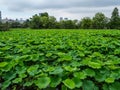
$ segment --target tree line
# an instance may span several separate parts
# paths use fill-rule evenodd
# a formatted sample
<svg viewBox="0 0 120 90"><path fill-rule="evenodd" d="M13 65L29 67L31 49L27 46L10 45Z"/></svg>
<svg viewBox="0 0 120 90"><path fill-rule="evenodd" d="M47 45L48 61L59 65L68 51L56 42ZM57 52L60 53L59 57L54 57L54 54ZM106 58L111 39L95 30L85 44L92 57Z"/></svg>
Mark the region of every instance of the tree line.
<svg viewBox="0 0 120 90"><path fill-rule="evenodd" d="M50 15L46 12L38 14L36 14L29 19L27 19L24 23L14 22L10 23L6 22L4 26L7 25L9 25L10 28L25 28L40 29L120 29L120 18L119 11L117 7L115 7L110 18L106 17L103 13L100 12L96 13L94 17L93 18L87 17L82 18L79 22L79 20L68 20L70 19L66 20L67 19L63 20L57 21L55 17L53 16L48 16ZM0 26L1 28L1 23Z"/></svg>
<svg viewBox="0 0 120 90"><path fill-rule="evenodd" d="M53 16L49 16L47 12L43 13L42 13L39 15L35 14L37 15L35 15L31 18L30 18L28 23L30 23L26 25L28 25L28 28L30 24L30 28L37 29L44 29L42 28L47 29L55 28L62 29L120 29L120 17L118 8L117 7L115 8L114 9L112 13L111 18L106 17L104 14L99 12L95 14L95 15L92 19L89 17L85 17L80 20L81 21L75 20L65 20L57 21L55 17Z"/></svg>

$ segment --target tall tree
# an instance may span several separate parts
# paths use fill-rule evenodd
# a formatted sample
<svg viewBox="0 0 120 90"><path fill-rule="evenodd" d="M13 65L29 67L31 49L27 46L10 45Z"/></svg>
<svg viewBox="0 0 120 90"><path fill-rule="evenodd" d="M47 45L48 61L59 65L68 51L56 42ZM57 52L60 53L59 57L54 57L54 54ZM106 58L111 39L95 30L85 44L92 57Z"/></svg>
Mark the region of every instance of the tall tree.
<svg viewBox="0 0 120 90"><path fill-rule="evenodd" d="M50 15L46 12L44 13L40 13L38 16L37 14L33 16L30 20L30 27L36 29L44 29L42 28L47 29L56 28L56 22L57 22L55 17L51 16L48 16Z"/></svg>
<svg viewBox="0 0 120 90"><path fill-rule="evenodd" d="M38 14L42 17L49 17L49 14L46 12Z"/></svg>
<svg viewBox="0 0 120 90"><path fill-rule="evenodd" d="M36 14L37 15L35 15L31 18L30 19L30 28L35 29L43 28L42 27L42 25L40 16Z"/></svg>
<svg viewBox="0 0 120 90"><path fill-rule="evenodd" d="M116 29L120 28L120 20L119 11L117 7L115 8L114 9L112 13L112 15L110 21L110 25L111 29Z"/></svg>
<svg viewBox="0 0 120 90"><path fill-rule="evenodd" d="M49 19L49 23L48 28L51 29L55 29L57 26L57 22L55 17L54 16L50 16Z"/></svg>
<svg viewBox="0 0 120 90"><path fill-rule="evenodd" d="M93 18L93 23L92 24L93 28L98 29L102 29L106 28L107 20L107 19L103 13L96 13L94 17Z"/></svg>
<svg viewBox="0 0 120 90"><path fill-rule="evenodd" d="M47 29L49 25L49 17L45 16L44 16L40 17L40 18L42 26L41 28Z"/></svg>
<svg viewBox="0 0 120 90"><path fill-rule="evenodd" d="M83 18L80 22L80 27L83 29L90 29L92 26L92 20L88 17Z"/></svg>

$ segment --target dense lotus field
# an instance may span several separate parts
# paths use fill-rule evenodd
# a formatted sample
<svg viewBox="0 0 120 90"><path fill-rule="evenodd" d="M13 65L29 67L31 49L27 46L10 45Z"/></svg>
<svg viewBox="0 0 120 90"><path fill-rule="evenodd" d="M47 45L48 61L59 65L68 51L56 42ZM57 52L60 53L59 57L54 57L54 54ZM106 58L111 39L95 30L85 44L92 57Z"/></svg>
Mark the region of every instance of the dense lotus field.
<svg viewBox="0 0 120 90"><path fill-rule="evenodd" d="M120 31L116 30L11 30L13 31L4 32L0 32L0 90L119 90L120 88Z"/></svg>

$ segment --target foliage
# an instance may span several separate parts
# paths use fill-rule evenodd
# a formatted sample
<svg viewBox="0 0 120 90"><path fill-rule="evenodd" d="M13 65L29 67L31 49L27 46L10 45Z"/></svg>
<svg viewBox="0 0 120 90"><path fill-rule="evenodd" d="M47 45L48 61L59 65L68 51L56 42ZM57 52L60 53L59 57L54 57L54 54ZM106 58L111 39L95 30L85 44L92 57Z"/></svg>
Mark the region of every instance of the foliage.
<svg viewBox="0 0 120 90"><path fill-rule="evenodd" d="M60 24L60 28L63 29L72 29L76 28L76 22L75 22L71 20L63 20L59 22Z"/></svg>
<svg viewBox="0 0 120 90"><path fill-rule="evenodd" d="M17 21L12 21L14 22L10 22L10 27L13 28L22 28L22 24L21 23Z"/></svg>
<svg viewBox="0 0 120 90"><path fill-rule="evenodd" d="M118 8L115 8L112 13L112 15L110 21L110 26L112 29L117 28L115 29L120 29L120 18Z"/></svg>
<svg viewBox="0 0 120 90"><path fill-rule="evenodd" d="M16 31L14 30L10 32L1 32L0 35L1 39L0 40L0 89L3 90L32 90L46 90L71 90L69 89L76 90L118 90L119 87L120 89L120 81L119 83L120 77L120 33L118 30L114 31L106 30L102 31L98 30L70 30L32 30L20 30Z"/></svg>
<svg viewBox="0 0 120 90"><path fill-rule="evenodd" d="M42 27L42 25L40 17L36 14L36 15L33 16L30 21L30 28L37 29L43 28Z"/></svg>
<svg viewBox="0 0 120 90"><path fill-rule="evenodd" d="M105 29L107 24L107 19L103 13L96 13L94 17L93 18L93 24L92 24L94 29Z"/></svg>
<svg viewBox="0 0 120 90"><path fill-rule="evenodd" d="M95 14L95 15L92 19L88 17L85 17L80 20L81 21L76 20L64 19L59 21L58 22L54 16L48 16L50 15L46 12L44 13L40 13L38 16L37 14L35 15L31 18L30 19L30 27L34 29L56 29L54 28L61 29L92 29L90 28L95 29L120 29L120 19L119 12L117 8L115 8L112 13L112 14L111 18L106 17L103 13L99 12Z"/></svg>
<svg viewBox="0 0 120 90"><path fill-rule="evenodd" d="M7 23L0 23L0 31L8 31L9 29L9 23L5 22Z"/></svg>
<svg viewBox="0 0 120 90"><path fill-rule="evenodd" d="M80 22L80 28L84 29L88 29L92 28L92 20L88 17L83 18Z"/></svg>
<svg viewBox="0 0 120 90"><path fill-rule="evenodd" d="M9 22L8 20L7 24L8 23L7 27L6 25L0 25L0 28L4 28L2 29L7 30L9 24L10 28L24 28L39 29L120 29L120 17L118 8L115 8L112 13L111 18L106 17L103 13L99 12L95 14L96 15L92 17L94 18L86 17L84 17L80 20L72 20L65 18L62 20L58 20L53 16L51 16L46 12L33 15L32 17L24 21L23 23L18 21L14 21L14 20Z"/></svg>
<svg viewBox="0 0 120 90"><path fill-rule="evenodd" d="M44 12L46 13L40 13L38 16L37 14L33 16L30 20L30 28L37 29L45 28L46 29L56 28L56 18L52 16L49 16L48 13Z"/></svg>

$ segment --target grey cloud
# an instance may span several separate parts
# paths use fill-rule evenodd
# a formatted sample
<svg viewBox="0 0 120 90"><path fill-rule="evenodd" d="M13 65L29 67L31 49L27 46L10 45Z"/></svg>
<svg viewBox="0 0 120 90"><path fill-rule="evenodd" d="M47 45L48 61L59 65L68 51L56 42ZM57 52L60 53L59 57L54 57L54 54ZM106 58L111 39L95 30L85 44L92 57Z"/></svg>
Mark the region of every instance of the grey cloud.
<svg viewBox="0 0 120 90"><path fill-rule="evenodd" d="M8 1L9 0L4 0L3 3L6 4L7 4L7 6L8 10L15 11L22 11L29 10L33 9L31 10L47 9L67 9L73 7L81 8L82 7L102 7L111 6L120 5L120 0L103 0L105 1L101 0L22 0L18 1L14 0Z"/></svg>
<svg viewBox="0 0 120 90"><path fill-rule="evenodd" d="M77 1L79 2L74 2L74 5L82 7L103 7L107 6L120 5L120 1L118 0L103 0L105 1L101 0L86 0L83 2L81 2Z"/></svg>
<svg viewBox="0 0 120 90"><path fill-rule="evenodd" d="M77 14L82 13L90 13L103 12L108 12L112 11L115 6L109 6L105 7L95 7L97 8L93 7L85 7L75 8L77 7L73 8L66 9L64 10L70 13L79 13ZM119 8L120 8L120 6L116 6Z"/></svg>
<svg viewBox="0 0 120 90"><path fill-rule="evenodd" d="M1 10L7 12L7 14L14 14L10 17L29 17L36 13L43 12L45 11L50 13L52 15L58 17L64 16L70 18L68 17L73 18L80 18L86 16L90 16L90 17L94 15L97 12L101 12L106 13L106 15L110 16L112 11L114 7L118 7L119 10L120 8L120 0L8 0L10 1L6 0L0 0L0 6Z"/></svg>

